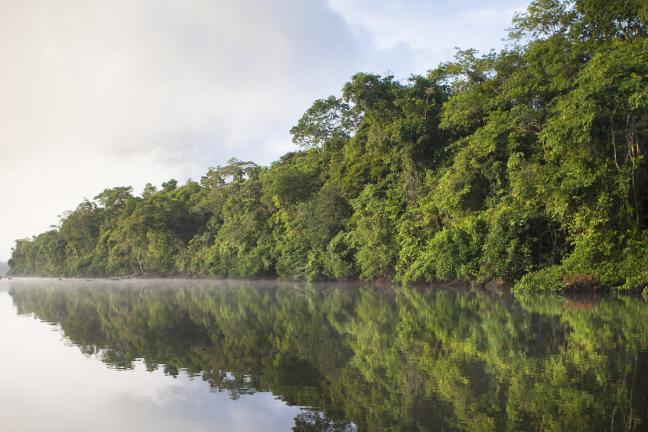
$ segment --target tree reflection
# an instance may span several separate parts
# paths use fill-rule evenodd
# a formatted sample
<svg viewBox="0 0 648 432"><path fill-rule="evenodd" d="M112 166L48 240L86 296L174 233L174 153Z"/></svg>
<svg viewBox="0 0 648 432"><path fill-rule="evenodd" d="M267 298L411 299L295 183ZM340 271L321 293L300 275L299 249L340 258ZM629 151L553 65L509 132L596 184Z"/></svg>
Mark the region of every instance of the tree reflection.
<svg viewBox="0 0 648 432"><path fill-rule="evenodd" d="M297 416L295 419L295 427L291 428L294 432L357 432L356 426L352 423L347 421L337 421L326 418L325 414L321 412L305 411Z"/></svg>
<svg viewBox="0 0 648 432"><path fill-rule="evenodd" d="M401 431L440 430L492 431L507 430L554 430L577 431L600 430L639 430L646 426L648 401L648 359L647 302L627 297L514 297L403 288L347 287L332 285L267 284L261 287L247 282L169 284L57 283L12 282L10 293L20 314L33 313L45 321L58 323L67 336L86 355L96 356L112 368L131 368L135 359L142 359L149 370L163 369L171 377L182 372L204 379L215 392L227 391L233 400L260 391L269 391L289 405L308 407L295 419L295 431L397 430Z"/></svg>

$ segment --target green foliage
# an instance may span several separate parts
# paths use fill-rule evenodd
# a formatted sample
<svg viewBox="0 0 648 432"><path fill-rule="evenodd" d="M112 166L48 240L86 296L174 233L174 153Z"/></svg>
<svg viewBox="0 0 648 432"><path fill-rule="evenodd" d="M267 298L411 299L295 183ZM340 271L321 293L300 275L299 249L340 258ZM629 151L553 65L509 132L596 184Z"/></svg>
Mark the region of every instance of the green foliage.
<svg viewBox="0 0 648 432"><path fill-rule="evenodd" d="M464 218L459 225L448 226L434 236L423 248L412 264L402 276L402 280L406 282L460 279L468 280L476 278L479 274L481 264L480 260L482 243L484 245L485 225L482 220L475 218Z"/></svg>
<svg viewBox="0 0 648 432"><path fill-rule="evenodd" d="M394 224L390 218L391 209L388 207L391 202L383 197L380 190L374 185L369 184L358 198L353 201L355 228L352 232L351 240L356 251L356 259L361 272L361 278L370 280L392 276L393 269L396 263L397 253Z"/></svg>
<svg viewBox="0 0 648 432"><path fill-rule="evenodd" d="M360 120L356 112L351 110L350 106L334 96L330 96L329 98L315 101L312 107L308 109L304 115L299 121L297 126L293 127L290 131L293 136L293 142L303 148L320 147L341 142L347 141L355 130Z"/></svg>
<svg viewBox="0 0 648 432"><path fill-rule="evenodd" d="M564 271L559 267L549 267L523 276L520 281L516 284L515 288L517 292L556 292L566 288Z"/></svg>

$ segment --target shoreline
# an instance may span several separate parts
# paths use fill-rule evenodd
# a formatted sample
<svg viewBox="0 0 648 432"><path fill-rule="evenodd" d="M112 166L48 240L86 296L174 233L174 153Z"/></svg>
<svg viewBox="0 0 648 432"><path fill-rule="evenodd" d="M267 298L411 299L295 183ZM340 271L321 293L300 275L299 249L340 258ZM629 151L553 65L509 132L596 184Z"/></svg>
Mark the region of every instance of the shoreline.
<svg viewBox="0 0 648 432"><path fill-rule="evenodd" d="M422 289L438 289L457 292L465 292L476 291L497 294L508 294L513 292L515 282L494 279L481 282L472 281L456 280L425 282L420 282L408 284L386 279L381 279L370 281L365 281L358 279L332 279L316 281L282 279L278 278L236 279L229 279L205 277L194 277L187 275L180 275L166 276L157 274L135 273L130 275L105 277L66 277L27 275L1 277L0 280L47 280L70 281L87 282L100 281L104 282L119 281L208 281L224 281L257 282L266 283L270 282L283 283L338 284L343 284L353 286L407 286Z"/></svg>
<svg viewBox="0 0 648 432"><path fill-rule="evenodd" d="M407 284L387 279L379 279L371 281L365 281L358 279L333 279L314 281L273 278L238 279L203 277L196 277L188 275L180 275L166 276L158 274L140 273L135 273L127 276L95 277L66 277L25 275L0 277L0 281L9 280L49 280L87 282L148 281L159 281L214 282L218 281L225 282L289 283L316 284L336 284L354 286L372 286L376 287L395 286L403 286L414 287L418 289L437 289L456 292L479 292L491 294L530 294L539 295L546 294L557 295L588 294L618 294L634 296L643 296L648 302L648 297L641 288L636 288L620 290L613 287L609 288L598 285L586 286L576 286L566 289L551 291L515 291L515 281L504 281L498 278L481 281L450 280L444 281L422 282Z"/></svg>

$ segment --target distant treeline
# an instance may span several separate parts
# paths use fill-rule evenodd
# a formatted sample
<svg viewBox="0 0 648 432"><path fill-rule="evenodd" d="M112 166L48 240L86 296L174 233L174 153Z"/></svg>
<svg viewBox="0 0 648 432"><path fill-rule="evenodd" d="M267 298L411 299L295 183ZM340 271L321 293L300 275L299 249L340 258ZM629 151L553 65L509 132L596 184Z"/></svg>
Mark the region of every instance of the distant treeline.
<svg viewBox="0 0 648 432"><path fill-rule="evenodd" d="M8 263L0 261L0 276L5 276L9 270L10 269Z"/></svg>
<svg viewBox="0 0 648 432"><path fill-rule="evenodd" d="M58 227L31 239L17 241L10 264L12 275L103 276L147 272L156 274L240 278L274 277L313 280L333 278L390 279L405 282L499 278L518 281L518 289L613 286L642 288L648 284L648 173L646 166L648 127L648 3L642 0L586 1L533 0L527 12L514 17L508 49L479 56L475 50L459 51L454 62L444 63L424 76L413 76L405 83L391 77L359 73L343 86L343 97L317 100L291 131L301 151L286 154L268 168L233 159L226 166L213 168L198 182L190 180L182 186L172 179L159 190L149 184L139 197L128 187L110 188L62 217Z"/></svg>

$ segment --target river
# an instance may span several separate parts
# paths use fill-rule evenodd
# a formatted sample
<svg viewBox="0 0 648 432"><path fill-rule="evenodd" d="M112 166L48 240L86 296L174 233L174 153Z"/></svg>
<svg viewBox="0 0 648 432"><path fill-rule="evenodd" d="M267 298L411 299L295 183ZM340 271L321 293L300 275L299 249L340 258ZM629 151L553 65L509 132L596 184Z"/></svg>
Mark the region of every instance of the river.
<svg viewBox="0 0 648 432"><path fill-rule="evenodd" d="M0 285L0 423L6 431L179 431L605 431L648 430L648 305L642 298L608 295L566 296L528 296L384 285L230 281L127 281L27 279L1 280Z"/></svg>

